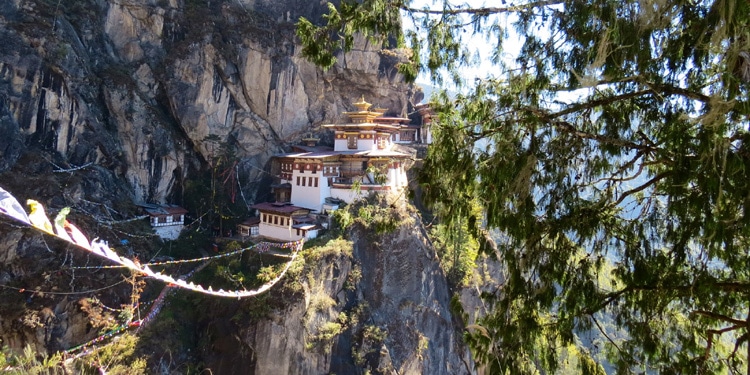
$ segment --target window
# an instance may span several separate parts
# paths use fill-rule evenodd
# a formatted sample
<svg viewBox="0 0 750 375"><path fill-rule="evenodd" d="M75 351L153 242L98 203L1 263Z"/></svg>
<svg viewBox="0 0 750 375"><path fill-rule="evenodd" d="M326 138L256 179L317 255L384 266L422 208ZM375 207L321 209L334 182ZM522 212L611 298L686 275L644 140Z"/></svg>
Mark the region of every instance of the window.
<svg viewBox="0 0 750 375"><path fill-rule="evenodd" d="M357 135L349 135L347 138L347 147L350 149L357 149Z"/></svg>
<svg viewBox="0 0 750 375"><path fill-rule="evenodd" d="M296 181L296 185L299 186L300 184L300 176L297 176Z"/></svg>
<svg viewBox="0 0 750 375"><path fill-rule="evenodd" d="M407 131L401 131L400 134L400 140L403 141L414 141L415 135L415 131L405 130Z"/></svg>
<svg viewBox="0 0 750 375"><path fill-rule="evenodd" d="M308 186L312 187L313 185L313 177L308 177Z"/></svg>
<svg viewBox="0 0 750 375"><path fill-rule="evenodd" d="M278 225L278 216L275 216L274 214L274 224L277 225Z"/></svg>
<svg viewBox="0 0 750 375"><path fill-rule="evenodd" d="M314 180L314 187L318 187L318 177L315 177Z"/></svg>
<svg viewBox="0 0 750 375"><path fill-rule="evenodd" d="M301 178L302 185L300 186L306 186L306 179L303 175Z"/></svg>
<svg viewBox="0 0 750 375"><path fill-rule="evenodd" d="M382 149L386 148L388 138L384 136L380 136L378 140L378 149Z"/></svg>

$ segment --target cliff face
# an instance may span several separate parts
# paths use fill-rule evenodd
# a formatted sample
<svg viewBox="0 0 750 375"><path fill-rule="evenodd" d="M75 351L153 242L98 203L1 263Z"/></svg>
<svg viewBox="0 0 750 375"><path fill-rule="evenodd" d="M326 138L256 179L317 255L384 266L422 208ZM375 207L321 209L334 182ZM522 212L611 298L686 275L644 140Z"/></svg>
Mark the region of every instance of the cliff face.
<svg viewBox="0 0 750 375"><path fill-rule="evenodd" d="M226 330L235 333L230 346L221 336L206 345L215 348L221 347L222 353L204 359L214 372L225 373L282 374L468 374L474 372L474 364L461 338L461 323L456 321L449 308L450 295L445 277L438 265L437 257L424 232L419 218L412 206L380 207L382 216L396 225L381 234L361 219L347 232L350 240L334 239L304 252L304 267L298 267L285 279L285 285L270 292L268 298L277 302L277 306L264 317L250 324L240 323L247 318L234 319L235 328ZM230 310L201 325L209 326L225 324L237 312ZM294 288L297 292L289 296Z"/></svg>
<svg viewBox="0 0 750 375"><path fill-rule="evenodd" d="M321 123L336 120L339 113L350 108L349 103L360 96L400 114L407 110L409 89L392 70L392 64L364 40L354 52L341 57L341 63L326 73L300 58L295 45L293 24L301 14L316 20L325 7L311 1L254 1L222 2L212 1L86 0L71 2L36 0L16 0L0 4L0 33L5 42L0 47L0 148L3 152L0 172L11 170L25 151L52 153L64 167L92 164L104 166L131 189L133 201L164 201L174 189L215 152L205 138L210 135L237 147L247 181L255 180L270 156L307 133L316 131Z"/></svg>
<svg viewBox="0 0 750 375"><path fill-rule="evenodd" d="M362 96L394 115L406 115L413 91L394 70L394 51L383 52L362 39L326 73L300 58L292 26L299 16L319 19L326 5L305 0L241 0L235 1L181 0L12 0L0 2L0 156L0 185L22 200L30 198L42 201L53 215L62 207L73 206L73 220L91 235L109 239L120 253L156 253L153 238L128 235L147 228L113 227L111 223L134 217L133 202L180 202L185 185L208 168L219 144L230 144L237 153L239 189L252 202L271 156L309 133L320 132L320 124L339 120L340 112L353 109L349 104ZM195 309L195 324L203 327L213 346L203 348L199 360L222 373L243 372L250 366L255 373L319 374L356 372L453 374L469 372L469 366L448 308L449 292L433 252L411 213L396 231L376 238L362 228L354 230L351 256L325 258L302 284L298 297L269 317L241 323L209 310ZM113 320L87 299L94 297L112 306L127 304L140 287L117 271L76 269L91 264L90 257L63 243L0 218L0 344L17 350L29 344L44 353L68 348L93 338ZM256 302L214 302L235 313Z"/></svg>

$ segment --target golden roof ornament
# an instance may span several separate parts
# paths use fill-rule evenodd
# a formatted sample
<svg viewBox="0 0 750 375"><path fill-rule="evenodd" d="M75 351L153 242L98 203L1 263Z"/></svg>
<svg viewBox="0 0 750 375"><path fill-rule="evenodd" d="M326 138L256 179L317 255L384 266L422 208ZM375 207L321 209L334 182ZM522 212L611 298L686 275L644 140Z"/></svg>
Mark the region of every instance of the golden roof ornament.
<svg viewBox="0 0 750 375"><path fill-rule="evenodd" d="M371 106L372 104L365 101L364 96L363 94L359 102L356 102L352 104L359 109L359 111L363 112L368 110Z"/></svg>
<svg viewBox="0 0 750 375"><path fill-rule="evenodd" d="M319 138L313 136L312 133L309 133L309 135L301 140L306 144L306 145L311 147L316 146L318 141L319 141Z"/></svg>

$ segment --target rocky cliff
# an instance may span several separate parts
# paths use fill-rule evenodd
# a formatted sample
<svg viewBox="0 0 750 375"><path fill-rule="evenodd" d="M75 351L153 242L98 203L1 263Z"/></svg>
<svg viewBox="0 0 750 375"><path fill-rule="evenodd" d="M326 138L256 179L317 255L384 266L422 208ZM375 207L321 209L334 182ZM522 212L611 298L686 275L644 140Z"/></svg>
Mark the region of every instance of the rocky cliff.
<svg viewBox="0 0 750 375"><path fill-rule="evenodd" d="M241 305L187 298L179 310L207 309L216 312L210 317L194 317L187 323L197 331L213 332L203 346L213 349L203 353L205 364L216 373L285 374L469 374L474 372L473 362L461 338L462 323L456 320L449 308L450 295L445 276L438 265L437 256L423 230L414 208L405 204L390 205L380 203L370 213L356 219L343 238L329 236L311 243L282 285L259 300L243 301Z"/></svg>
<svg viewBox="0 0 750 375"><path fill-rule="evenodd" d="M250 202L263 193L261 181L267 180L269 158L310 133L319 133L321 123L333 122L361 96L396 115L405 115L414 92L394 70L400 51L383 51L363 39L329 71L322 71L299 57L293 27L299 15L318 20L326 5L304 0L244 0L232 1L192 0L13 0L0 2L0 169L0 185L22 200L32 198L43 202L52 216L62 207L73 207L72 219L88 233L109 240L123 254L142 256L192 250L174 249L150 236L146 222L128 222L137 214L134 202L186 203L185 187L211 169L219 147L230 145L238 160L235 177L241 194ZM447 374L469 372L470 366L447 306L449 297L445 279L413 213L403 217L408 222L384 237L374 237L364 228L352 231L352 255L324 260L285 304L268 303L274 313L253 315L254 308L269 298L250 301L191 301L189 319L208 337L185 339L169 350L169 356L232 372L313 374L358 372ZM116 270L77 268L101 264L66 244L0 218L0 345L17 350L29 344L41 353L59 351L89 340L114 322L118 315L101 307L127 305L145 286ZM141 337L141 351L163 354L149 365L170 368L164 348L156 349L158 325ZM179 323L167 316L158 324ZM93 296L104 305L91 304Z"/></svg>
<svg viewBox="0 0 750 375"><path fill-rule="evenodd" d="M333 121L360 95L398 115L406 112L411 90L394 71L392 53L387 53L363 40L332 69L324 72L300 58L296 48L293 23L302 15L316 20L325 7L313 2L165 0L84 0L72 2L40 0L13 0L0 5L1 44L0 49L0 147L3 153L0 172L11 170L25 152L43 153L56 160L61 169L92 164L111 169L113 177L128 187L134 201L162 201L177 194L176 189L215 152L206 136L237 146L244 178L254 182L269 157L310 132L317 132L321 123Z"/></svg>

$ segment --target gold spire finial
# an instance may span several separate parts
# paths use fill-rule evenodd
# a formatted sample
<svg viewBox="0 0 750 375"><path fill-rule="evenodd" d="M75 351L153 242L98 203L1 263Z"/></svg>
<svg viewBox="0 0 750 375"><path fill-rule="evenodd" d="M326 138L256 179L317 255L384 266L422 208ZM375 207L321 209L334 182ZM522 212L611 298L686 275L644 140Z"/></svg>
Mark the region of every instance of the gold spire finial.
<svg viewBox="0 0 750 375"><path fill-rule="evenodd" d="M367 103L364 98L364 96L363 94L359 102L357 102L353 103L355 107L356 107L360 110L358 111L367 111L372 104L371 103Z"/></svg>

